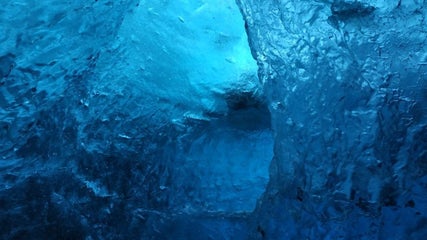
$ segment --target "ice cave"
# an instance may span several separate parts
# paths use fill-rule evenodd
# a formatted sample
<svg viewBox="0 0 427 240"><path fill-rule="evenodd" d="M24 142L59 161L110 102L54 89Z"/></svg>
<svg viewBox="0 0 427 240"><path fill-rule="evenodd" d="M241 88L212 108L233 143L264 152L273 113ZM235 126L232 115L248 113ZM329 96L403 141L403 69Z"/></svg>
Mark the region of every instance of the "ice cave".
<svg viewBox="0 0 427 240"><path fill-rule="evenodd" d="M426 240L427 234L427 0L78 0L3 0L0 10L0 239L36 239L105 240L109 239L176 240L277 240Z"/></svg>

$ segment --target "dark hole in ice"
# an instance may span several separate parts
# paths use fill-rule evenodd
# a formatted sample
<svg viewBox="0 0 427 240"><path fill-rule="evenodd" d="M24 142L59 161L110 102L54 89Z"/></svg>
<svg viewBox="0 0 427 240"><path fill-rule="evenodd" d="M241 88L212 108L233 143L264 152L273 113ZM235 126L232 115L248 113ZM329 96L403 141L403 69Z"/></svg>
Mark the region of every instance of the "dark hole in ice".
<svg viewBox="0 0 427 240"><path fill-rule="evenodd" d="M241 92L237 91L229 92L225 97L228 109L226 119L227 123L234 127L238 129L247 130L256 130L269 129L271 120L270 117L270 113L266 102L262 95L254 92L245 91Z"/></svg>
<svg viewBox="0 0 427 240"><path fill-rule="evenodd" d="M331 6L331 11L333 15L342 20L355 17L363 17L368 15L375 11L375 7L370 6L356 1L357 2L344 2L340 1L342 2L334 2Z"/></svg>
<svg viewBox="0 0 427 240"><path fill-rule="evenodd" d="M415 207L415 203L414 200L410 200L405 204L405 208L406 207L414 208Z"/></svg>
<svg viewBox="0 0 427 240"><path fill-rule="evenodd" d="M297 190L297 197L296 195L297 200L301 202L303 201L303 197L304 193L302 189L303 188L298 187Z"/></svg>
<svg viewBox="0 0 427 240"><path fill-rule="evenodd" d="M43 146L41 138L38 136L33 136L29 138L28 138L26 142L17 152L18 156L25 157L31 156L35 154L40 155L38 154L42 155L46 153L46 146Z"/></svg>
<svg viewBox="0 0 427 240"><path fill-rule="evenodd" d="M15 55L9 53L3 56L0 56L0 79L1 79L8 76L15 65Z"/></svg>
<svg viewBox="0 0 427 240"><path fill-rule="evenodd" d="M257 232L259 232L260 233L262 238L265 238L266 234L264 229L259 225L257 227Z"/></svg>

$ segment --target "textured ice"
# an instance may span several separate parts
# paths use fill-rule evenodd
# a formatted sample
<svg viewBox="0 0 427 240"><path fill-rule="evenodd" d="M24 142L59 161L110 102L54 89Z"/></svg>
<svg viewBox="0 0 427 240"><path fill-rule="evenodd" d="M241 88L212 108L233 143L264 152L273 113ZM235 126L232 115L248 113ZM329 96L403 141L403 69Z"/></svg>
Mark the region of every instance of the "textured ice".
<svg viewBox="0 0 427 240"><path fill-rule="evenodd" d="M245 238L247 231L247 220L268 182L268 169L273 153L273 143L268 106L257 76L257 62L252 58L244 28L244 21L235 2L199 1L62 1L58 0L32 1L5 2L0 11L0 172L0 239L214 239Z"/></svg>
<svg viewBox="0 0 427 240"><path fill-rule="evenodd" d="M109 1L15 0L3 2L0 12L0 238L5 239L424 239L427 235L427 34L427 2L420 0L394 1L372 0L293 1L289 0L201 0L149 1L131 0Z"/></svg>
<svg viewBox="0 0 427 240"><path fill-rule="evenodd" d="M254 214L253 237L272 239L422 239L427 236L426 199L426 157L427 121L426 94L427 67L425 63L427 48L426 1L271 1L237 0L244 15L253 55L258 61L260 78L264 84L269 101L275 138L274 158L270 170L270 183Z"/></svg>

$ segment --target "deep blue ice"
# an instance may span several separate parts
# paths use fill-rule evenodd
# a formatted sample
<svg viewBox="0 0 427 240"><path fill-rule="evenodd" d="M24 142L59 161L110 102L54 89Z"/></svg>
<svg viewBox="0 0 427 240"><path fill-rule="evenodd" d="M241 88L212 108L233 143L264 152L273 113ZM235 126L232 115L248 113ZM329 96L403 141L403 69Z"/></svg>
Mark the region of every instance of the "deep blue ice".
<svg viewBox="0 0 427 240"><path fill-rule="evenodd" d="M423 0L332 0L328 1L254 0L116 0L75 1L55 0L5 0L0 10L0 239L297 239L408 239L427 240L427 2Z"/></svg>

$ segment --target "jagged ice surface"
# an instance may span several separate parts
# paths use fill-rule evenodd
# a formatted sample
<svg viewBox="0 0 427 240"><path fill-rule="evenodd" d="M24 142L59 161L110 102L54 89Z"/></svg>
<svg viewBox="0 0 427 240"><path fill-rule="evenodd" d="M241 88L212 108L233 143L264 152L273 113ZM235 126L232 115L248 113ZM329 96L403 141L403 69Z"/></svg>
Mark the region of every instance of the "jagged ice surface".
<svg viewBox="0 0 427 240"><path fill-rule="evenodd" d="M270 173L270 182L255 214L254 225L259 231L253 235L270 239L422 239L427 235L426 214L426 126L427 35L425 19L427 14L425 1L270 1L238 0L238 4L244 14L252 51L258 62L260 79L264 84L272 116L272 126L275 133L275 151Z"/></svg>
<svg viewBox="0 0 427 240"><path fill-rule="evenodd" d="M10 1L0 11L0 67L1 87L0 91L1 157L0 205L1 237L5 239L156 239L243 238L247 232L247 218L264 190L268 181L268 168L272 155L273 140L270 128L270 114L256 74L257 68L249 49L243 20L235 2L199 1L71 1L47 1Z"/></svg>
<svg viewBox="0 0 427 240"><path fill-rule="evenodd" d="M421 0L396 1L336 0L327 1L245 0L107 1L16 0L3 3L0 13L0 233L1 239L424 239L427 234L427 116L427 28L425 23L427 3Z"/></svg>

